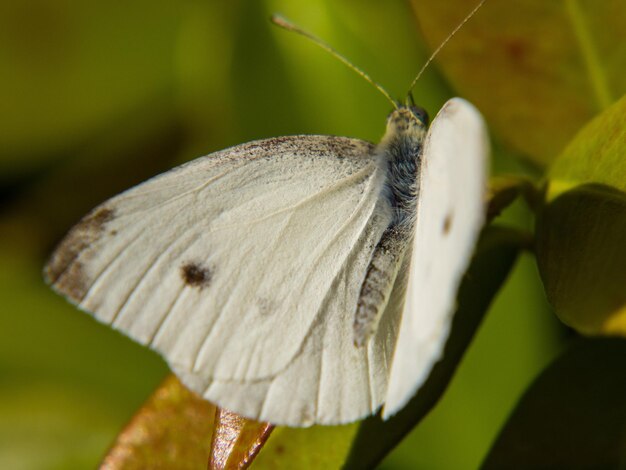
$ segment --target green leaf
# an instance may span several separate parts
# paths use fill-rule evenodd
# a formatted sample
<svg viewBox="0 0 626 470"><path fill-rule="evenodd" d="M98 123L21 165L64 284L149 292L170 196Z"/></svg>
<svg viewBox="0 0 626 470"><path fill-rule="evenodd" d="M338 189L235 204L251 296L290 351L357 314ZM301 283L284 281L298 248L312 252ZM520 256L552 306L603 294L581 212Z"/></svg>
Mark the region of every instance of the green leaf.
<svg viewBox="0 0 626 470"><path fill-rule="evenodd" d="M457 92L477 105L497 135L517 150L526 154L533 162L544 165L554 159L582 125L626 91L626 44L623 40L623 26L626 15L626 3L618 0L595 2L580 0L547 1L543 0L527 0L523 2L487 2L459 31L457 35L441 50L437 62ZM478 2L474 0L439 1L435 0L413 0L412 4L421 30L432 50L439 46Z"/></svg>
<svg viewBox="0 0 626 470"><path fill-rule="evenodd" d="M610 186L626 192L626 94L623 97L605 111L590 122L580 131L550 168L548 175L549 181L547 197L550 201L564 191L578 185L588 183L597 183Z"/></svg>
<svg viewBox="0 0 626 470"><path fill-rule="evenodd" d="M501 469L526 469L530 468L557 469L623 468L626 461L626 377L624 366L626 362L626 341L619 339L586 339L578 342L546 369L525 393L504 427L482 466L482 470Z"/></svg>
<svg viewBox="0 0 626 470"><path fill-rule="evenodd" d="M388 421L382 421L379 416L372 417L364 421L361 425L345 465L346 469L374 468L435 405L444 392L491 302L508 275L516 259L523 240L518 232L502 228L491 226L484 231L477 248L475 256L461 285L458 297L458 307L444 352L443 359L436 364L428 380L404 409Z"/></svg>
<svg viewBox="0 0 626 470"><path fill-rule="evenodd" d="M537 261L548 299L562 321L585 334L617 333L626 335L626 194L606 185L586 184L561 194L543 209L537 228Z"/></svg>
<svg viewBox="0 0 626 470"><path fill-rule="evenodd" d="M349 425L339 426L315 426L308 428L294 428L280 427L276 428L265 446L258 455L252 468L256 470L267 469L333 469L341 467L348 453L358 427L358 422Z"/></svg>

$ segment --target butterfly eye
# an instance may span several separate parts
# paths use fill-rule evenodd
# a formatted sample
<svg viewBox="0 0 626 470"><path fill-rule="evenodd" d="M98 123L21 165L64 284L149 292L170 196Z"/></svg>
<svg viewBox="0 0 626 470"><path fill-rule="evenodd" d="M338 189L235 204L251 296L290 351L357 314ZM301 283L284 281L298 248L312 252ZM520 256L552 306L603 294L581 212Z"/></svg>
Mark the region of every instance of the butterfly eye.
<svg viewBox="0 0 626 470"><path fill-rule="evenodd" d="M429 119L427 112L422 108L415 106L411 106L410 110L415 118L420 122L425 125L428 125Z"/></svg>

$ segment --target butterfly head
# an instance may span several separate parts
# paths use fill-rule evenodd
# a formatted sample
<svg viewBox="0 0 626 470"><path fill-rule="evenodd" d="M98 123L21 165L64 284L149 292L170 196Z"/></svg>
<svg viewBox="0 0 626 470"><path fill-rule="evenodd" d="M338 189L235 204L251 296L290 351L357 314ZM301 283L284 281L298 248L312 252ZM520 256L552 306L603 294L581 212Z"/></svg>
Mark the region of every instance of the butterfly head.
<svg viewBox="0 0 626 470"><path fill-rule="evenodd" d="M386 136L404 136L421 139L425 136L428 126L428 114L424 109L412 104L401 105L390 113L387 119L387 123Z"/></svg>

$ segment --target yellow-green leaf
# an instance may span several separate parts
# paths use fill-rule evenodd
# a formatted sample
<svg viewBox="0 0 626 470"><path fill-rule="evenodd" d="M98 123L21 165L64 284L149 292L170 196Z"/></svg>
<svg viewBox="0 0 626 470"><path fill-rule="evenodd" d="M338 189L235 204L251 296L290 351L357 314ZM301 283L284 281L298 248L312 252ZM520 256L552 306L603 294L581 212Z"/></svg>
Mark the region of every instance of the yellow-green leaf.
<svg viewBox="0 0 626 470"><path fill-rule="evenodd" d="M528 155L535 163L546 164L556 157L583 124L626 91L626 43L623 38L626 3L620 0L595 1L589 0L564 0L558 1L526 0L522 2L489 1L471 18L442 50L437 61L458 94L471 100L486 117L495 133L516 149ZM412 0L420 28L432 50L440 45L476 4L477 0Z"/></svg>
<svg viewBox="0 0 626 470"><path fill-rule="evenodd" d="M537 228L537 261L548 299L562 321L585 334L621 334L626 336L626 193L605 185L586 184L561 194L545 206L541 214Z"/></svg>
<svg viewBox="0 0 626 470"><path fill-rule="evenodd" d="M582 129L553 164L548 174L549 182L547 198L551 200L564 191L578 185L588 183L597 183L611 186L622 191L626 191L626 94L623 97L601 114L594 119Z"/></svg>

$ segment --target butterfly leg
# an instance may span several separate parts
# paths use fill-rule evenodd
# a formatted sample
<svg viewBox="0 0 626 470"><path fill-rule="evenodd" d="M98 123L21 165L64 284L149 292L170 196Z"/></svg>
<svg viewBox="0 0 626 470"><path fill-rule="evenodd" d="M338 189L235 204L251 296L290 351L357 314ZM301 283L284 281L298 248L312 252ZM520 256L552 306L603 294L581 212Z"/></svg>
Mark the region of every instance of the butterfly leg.
<svg viewBox="0 0 626 470"><path fill-rule="evenodd" d="M386 229L374 251L361 287L354 319L354 342L357 347L363 346L376 330L381 316L386 307L406 250L411 232L394 225Z"/></svg>

